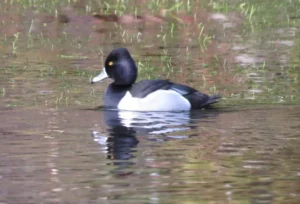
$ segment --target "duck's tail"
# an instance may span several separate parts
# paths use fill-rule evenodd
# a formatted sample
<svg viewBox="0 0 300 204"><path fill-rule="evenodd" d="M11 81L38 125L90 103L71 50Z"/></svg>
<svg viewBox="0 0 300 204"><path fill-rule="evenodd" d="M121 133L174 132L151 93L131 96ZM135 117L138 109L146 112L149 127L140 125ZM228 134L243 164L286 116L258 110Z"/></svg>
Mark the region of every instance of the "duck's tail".
<svg viewBox="0 0 300 204"><path fill-rule="evenodd" d="M211 95L213 96L209 96L208 100L206 102L202 107L203 108L211 108L211 105L215 103L219 102L219 101L221 97L220 95Z"/></svg>
<svg viewBox="0 0 300 204"><path fill-rule="evenodd" d="M207 105L213 104L219 102L221 97L220 95L211 95L213 96L209 96L209 98L207 102Z"/></svg>

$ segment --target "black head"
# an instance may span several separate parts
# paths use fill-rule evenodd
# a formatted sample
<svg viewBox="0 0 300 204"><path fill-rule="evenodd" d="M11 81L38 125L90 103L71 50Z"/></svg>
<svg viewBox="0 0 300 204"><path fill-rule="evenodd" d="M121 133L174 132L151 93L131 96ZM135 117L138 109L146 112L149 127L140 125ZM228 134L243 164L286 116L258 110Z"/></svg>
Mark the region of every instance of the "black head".
<svg viewBox="0 0 300 204"><path fill-rule="evenodd" d="M115 84L120 85L129 85L133 84L136 80L137 76L137 68L135 63L129 52L126 48L115 48L107 57L105 63L105 70L108 76L108 77L113 79Z"/></svg>

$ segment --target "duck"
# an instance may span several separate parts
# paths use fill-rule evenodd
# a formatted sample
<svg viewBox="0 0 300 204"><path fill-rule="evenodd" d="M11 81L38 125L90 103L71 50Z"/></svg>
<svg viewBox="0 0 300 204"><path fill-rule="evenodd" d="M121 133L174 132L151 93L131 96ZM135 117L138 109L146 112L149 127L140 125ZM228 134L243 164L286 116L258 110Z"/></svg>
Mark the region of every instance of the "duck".
<svg viewBox="0 0 300 204"><path fill-rule="evenodd" d="M108 85L104 95L104 108L131 111L189 111L193 109L204 109L209 107L213 104L219 102L220 96L218 95L214 95L210 96L186 85L172 82L170 80L162 79L144 80L137 82L136 81L138 74L138 69L135 62L130 53L126 48L119 47L112 50L108 55L105 61L104 67L98 76L93 77L90 81L93 84L101 81L107 78L111 78L114 81Z"/></svg>

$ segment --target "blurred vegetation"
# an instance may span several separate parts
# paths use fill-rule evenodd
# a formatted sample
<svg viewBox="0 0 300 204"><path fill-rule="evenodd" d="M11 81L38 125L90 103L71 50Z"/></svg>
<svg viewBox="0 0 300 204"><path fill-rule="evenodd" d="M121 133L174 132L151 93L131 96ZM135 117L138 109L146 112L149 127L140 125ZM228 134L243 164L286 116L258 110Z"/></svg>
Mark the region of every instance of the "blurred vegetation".
<svg viewBox="0 0 300 204"><path fill-rule="evenodd" d="M183 1L169 1L165 0L147 1L126 1L66 0L62 1L54 0L6 0L0 4L1 13L9 15L1 19L3 26L1 41L4 66L0 71L7 80L1 84L1 95L9 98L10 90L21 91L17 89L11 89L6 84L12 84L28 82L28 89L32 89L32 95L35 89L40 88L39 84L33 87L31 81L42 80L50 82L46 87L51 87L51 96L47 95L47 104L97 104L106 87L90 87L87 80L99 71L107 54L113 47L120 46L128 47L132 53L140 69L139 79L152 78L166 78L190 85L210 94L219 93L223 96L222 104L226 106L240 104L300 104L299 81L299 41L300 5L299 0L281 1L243 1L239 0L215 1L209 0ZM12 104L24 104L25 100L16 102L7 102L8 107ZM239 57L244 60L240 63L235 60ZM235 47L244 47L239 50L231 49ZM42 95L37 101L45 100ZM242 63L253 58L249 63Z"/></svg>

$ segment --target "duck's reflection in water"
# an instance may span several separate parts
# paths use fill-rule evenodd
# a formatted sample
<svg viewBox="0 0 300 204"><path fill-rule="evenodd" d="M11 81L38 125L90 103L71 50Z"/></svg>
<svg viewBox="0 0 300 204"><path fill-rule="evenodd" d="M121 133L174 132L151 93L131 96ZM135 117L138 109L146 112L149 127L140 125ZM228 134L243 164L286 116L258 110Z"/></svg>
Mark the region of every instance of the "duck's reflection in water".
<svg viewBox="0 0 300 204"><path fill-rule="evenodd" d="M104 115L105 124L107 125L107 129L108 135L103 135L106 133L93 132L94 141L98 142L101 146L102 150L107 154L107 159L114 160L113 164L117 165L121 168L127 167L133 164L132 158L135 158L136 148L139 142L136 135L143 136L147 136L147 139L157 142L160 142L171 139L177 139L188 138L189 135L174 135L174 132L183 132L197 126L193 122L197 119L208 116L199 111L195 112L138 112L127 111L107 110L102 110ZM169 134L172 133L172 136Z"/></svg>

